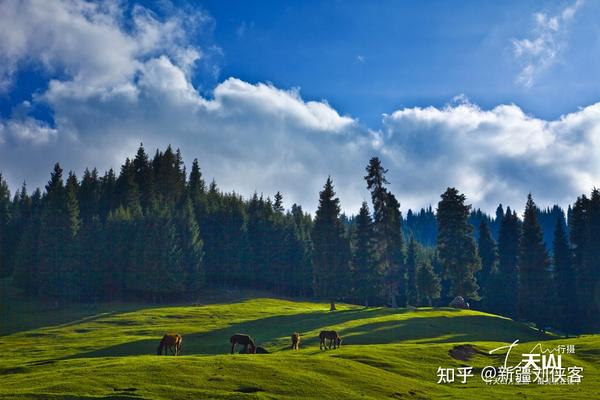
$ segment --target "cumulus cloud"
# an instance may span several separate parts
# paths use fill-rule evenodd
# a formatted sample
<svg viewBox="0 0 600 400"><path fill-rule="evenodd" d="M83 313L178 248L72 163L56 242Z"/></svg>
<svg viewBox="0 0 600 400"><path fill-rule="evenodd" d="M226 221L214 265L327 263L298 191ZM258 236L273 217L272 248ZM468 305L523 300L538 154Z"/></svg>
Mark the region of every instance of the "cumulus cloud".
<svg viewBox="0 0 600 400"><path fill-rule="evenodd" d="M299 89L282 89L268 83L251 83L232 77L217 84L210 96L204 96L193 86L194 61L207 51L191 44L185 32L207 22L205 16L170 15L161 19L139 6L130 12L131 24L124 24L125 12L118 3L93 4L75 0L58 2L0 2L0 54L10 54L1 75L8 81L23 65L41 65L51 78L46 89L13 111L11 117L0 121L0 169L14 189L24 179L32 186L43 186L54 162L59 160L64 168L81 173L84 167L117 168L143 142L148 151L171 144L181 148L187 162L197 156L206 178L215 178L221 188L250 196L255 190L269 195L282 190L288 205L296 201L312 212L316 208L318 193L328 175L332 176L346 212L357 212L361 202L368 198L363 178L365 166L371 156L382 157L395 193L407 209L435 204L447 186L457 186L474 205L493 211L498 202L519 207L530 190L541 204L565 203L599 183L600 163L594 155L600 151L600 102L550 122L527 115L517 105L502 105L484 111L460 94L447 107L403 108L383 117L383 129L374 131L336 110L324 100L303 100ZM52 122L35 119L31 110L40 104L52 111ZM107 53L107 59L95 58L95 53Z"/></svg>
<svg viewBox="0 0 600 400"><path fill-rule="evenodd" d="M560 13L551 16L546 13L539 12L534 14L535 25L531 32L531 36L527 38L513 40L512 43L514 56L521 64L521 69L516 81L526 87L532 87L539 74L557 62L566 45L567 24L572 20L576 12L583 5L583 0L576 0L575 2L563 9Z"/></svg>
<svg viewBox="0 0 600 400"><path fill-rule="evenodd" d="M490 211L499 201L520 208L527 193L532 192L540 204L571 203L577 194L587 191L600 181L600 163L594 155L600 148L600 102L552 121L543 120L527 115L517 105L500 105L488 111L468 102L439 109L434 107L402 109L384 117L386 147L382 150L391 162L390 168L403 171L396 183L403 190L405 200L412 204L425 204L448 186L455 186L463 190L474 204Z"/></svg>

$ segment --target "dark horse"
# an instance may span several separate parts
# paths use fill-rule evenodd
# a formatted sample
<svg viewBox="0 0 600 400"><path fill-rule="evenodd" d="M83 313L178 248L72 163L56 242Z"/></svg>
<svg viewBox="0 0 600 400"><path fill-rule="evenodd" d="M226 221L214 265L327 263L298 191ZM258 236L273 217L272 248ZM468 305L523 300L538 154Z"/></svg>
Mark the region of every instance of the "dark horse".
<svg viewBox="0 0 600 400"><path fill-rule="evenodd" d="M182 336L178 334L165 334L161 340L157 350L157 355L162 355L164 348L164 354L167 355L167 350L170 350L171 354L176 356L181 354L182 342Z"/></svg>
<svg viewBox="0 0 600 400"><path fill-rule="evenodd" d="M256 346L253 339L249 335L243 334L236 334L231 336L230 340L231 346L231 354L234 354L236 344L244 345L244 353L248 353L255 354L256 352Z"/></svg>
<svg viewBox="0 0 600 400"><path fill-rule="evenodd" d="M293 350L297 350L299 349L300 341L300 334L296 332L291 335L292 348Z"/></svg>
<svg viewBox="0 0 600 400"><path fill-rule="evenodd" d="M321 331L319 335L320 343L320 349L327 349L327 348L331 349L332 343L334 349L341 347L341 343L342 339L341 338L336 331L332 330L333 331ZM329 345L328 343L328 347L324 341L329 340Z"/></svg>

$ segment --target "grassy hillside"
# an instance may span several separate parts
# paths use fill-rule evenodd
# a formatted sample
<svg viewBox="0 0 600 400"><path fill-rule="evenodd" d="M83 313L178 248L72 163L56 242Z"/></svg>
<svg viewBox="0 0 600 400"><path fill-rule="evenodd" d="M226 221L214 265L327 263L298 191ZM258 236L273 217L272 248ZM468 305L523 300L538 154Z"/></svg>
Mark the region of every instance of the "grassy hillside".
<svg viewBox="0 0 600 400"><path fill-rule="evenodd" d="M540 335L535 331L511 320L484 313L444 308L409 310L370 309L340 304L339 312L329 313L327 304L264 298L245 298L236 293L206 299L203 305L158 307L147 305L104 304L93 306L70 306L60 311L43 304L3 301L0 331L0 398L70 399L90 398L101 399L306 398L401 398L410 399L441 398L510 398L518 396L529 398L598 398L600 391L598 368L600 364L600 337L589 336L566 340ZM577 386L485 386L478 377L467 384L437 385L436 368L469 365L480 368L488 364L501 365L501 356L490 356L482 353L516 339L533 344L521 346L524 351L540 340L546 344L576 344L576 354L564 358L565 363L584 367L584 382ZM266 355L229 355L229 337L236 332L248 333L273 353ZM159 357L154 355L159 338L166 332L178 332L184 335L183 357ZM337 329L345 338L340 350L319 351L317 334L325 328ZM473 344L480 352L468 361L457 360L448 353L459 343ZM300 351L289 351L289 334L300 331L303 338Z"/></svg>

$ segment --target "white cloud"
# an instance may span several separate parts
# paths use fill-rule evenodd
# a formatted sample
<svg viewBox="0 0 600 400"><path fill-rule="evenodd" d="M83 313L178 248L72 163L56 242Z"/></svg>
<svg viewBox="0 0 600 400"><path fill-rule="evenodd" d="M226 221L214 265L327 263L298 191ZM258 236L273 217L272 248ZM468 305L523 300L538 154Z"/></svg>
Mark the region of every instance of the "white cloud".
<svg viewBox="0 0 600 400"><path fill-rule="evenodd" d="M531 37L512 41L513 51L514 56L521 63L521 69L516 81L526 87L532 87L539 74L557 62L566 45L567 25L574 16L576 12L583 4L583 0L576 0L576 2L568 6L556 15L550 16L545 13L534 13L535 26L532 30Z"/></svg>
<svg viewBox="0 0 600 400"><path fill-rule="evenodd" d="M395 182L404 194L399 196L409 203L417 205L426 204L434 199L448 186L455 186L465 192L471 202L491 211L498 202L521 208L525 194L531 191L540 204L569 203L579 194L600 183L600 163L594 155L600 150L600 102L552 121L547 121L527 115L516 105L501 105L489 110L483 110L473 104L467 103L440 109L432 107L402 109L384 118L386 141L384 152L391 163L390 170L402 172Z"/></svg>

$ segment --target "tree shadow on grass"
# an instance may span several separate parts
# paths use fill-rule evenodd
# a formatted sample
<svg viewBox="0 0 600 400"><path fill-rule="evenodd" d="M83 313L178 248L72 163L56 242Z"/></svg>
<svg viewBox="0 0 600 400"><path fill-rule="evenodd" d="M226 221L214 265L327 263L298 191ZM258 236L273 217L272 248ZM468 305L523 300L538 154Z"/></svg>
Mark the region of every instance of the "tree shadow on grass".
<svg viewBox="0 0 600 400"><path fill-rule="evenodd" d="M412 318L407 320L393 320L370 323L350 328L344 331L344 344L378 344L408 342L414 342L422 344L429 343L440 343L474 341L511 342L517 339L521 342L548 340L555 339L550 335L541 333L523 324L510 320L484 315L464 315L466 316L448 317L444 316Z"/></svg>
<svg viewBox="0 0 600 400"><path fill-rule="evenodd" d="M270 352L290 349L290 333L300 332L302 336L301 347L319 346L318 331L325 329L337 329L344 338L343 345L360 344L379 344L405 342L434 343L465 341L490 341L511 342L516 339L523 341L551 339L549 335L541 335L526 326L510 320L484 315L470 315L451 317L444 316L428 317L417 315L422 312L416 310L414 318L365 323L350 328L340 329L345 322L359 323L364 320L404 313L408 311L377 308L375 309L356 309L333 312L312 312L263 318L239 323L215 330L184 335L182 355L202 354L207 355L226 354L230 352L229 338L236 333L245 333L251 335L257 344L266 347ZM152 337L75 355L66 358L112 357L116 356L155 355L161 337Z"/></svg>

